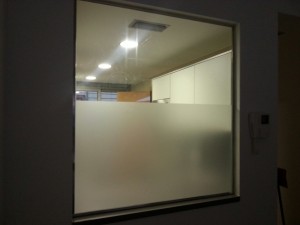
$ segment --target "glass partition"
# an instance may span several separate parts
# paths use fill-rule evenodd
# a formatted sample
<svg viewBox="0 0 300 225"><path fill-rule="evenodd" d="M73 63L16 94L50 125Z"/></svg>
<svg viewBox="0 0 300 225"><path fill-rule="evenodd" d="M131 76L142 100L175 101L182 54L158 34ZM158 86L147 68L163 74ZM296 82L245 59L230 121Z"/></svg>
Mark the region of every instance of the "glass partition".
<svg viewBox="0 0 300 225"><path fill-rule="evenodd" d="M207 105L153 104L94 102L77 102L76 111L76 172L75 181L76 213L119 208L200 196L232 193L232 155L231 132L231 106Z"/></svg>
<svg viewBox="0 0 300 225"><path fill-rule="evenodd" d="M75 214L117 212L132 208L136 209L156 205L167 205L171 202L200 199L233 194L233 155L232 56L232 27L187 19L84 1L77 1L76 77L75 138Z"/></svg>

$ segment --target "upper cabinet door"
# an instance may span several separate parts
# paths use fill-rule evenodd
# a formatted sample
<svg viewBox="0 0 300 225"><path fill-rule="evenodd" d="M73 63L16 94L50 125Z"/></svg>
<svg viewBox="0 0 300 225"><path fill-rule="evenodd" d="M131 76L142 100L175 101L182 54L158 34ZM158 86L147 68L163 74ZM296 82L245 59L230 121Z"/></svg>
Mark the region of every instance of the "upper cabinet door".
<svg viewBox="0 0 300 225"><path fill-rule="evenodd" d="M191 66L175 72L171 74L171 103L173 103L194 104L194 66Z"/></svg>
<svg viewBox="0 0 300 225"><path fill-rule="evenodd" d="M170 75L166 75L152 79L152 99L153 101L165 99L169 99L170 97Z"/></svg>
<svg viewBox="0 0 300 225"><path fill-rule="evenodd" d="M195 65L195 104L206 104L227 105L231 105L231 73L232 75L231 68L231 52L230 52L220 56L207 60Z"/></svg>

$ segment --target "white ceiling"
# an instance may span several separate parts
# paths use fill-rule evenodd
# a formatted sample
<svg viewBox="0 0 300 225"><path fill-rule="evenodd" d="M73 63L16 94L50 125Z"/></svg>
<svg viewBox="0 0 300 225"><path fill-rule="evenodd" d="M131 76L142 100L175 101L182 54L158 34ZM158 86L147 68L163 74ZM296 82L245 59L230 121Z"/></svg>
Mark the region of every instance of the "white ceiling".
<svg viewBox="0 0 300 225"><path fill-rule="evenodd" d="M231 46L232 40L232 29L228 27L183 19L162 15L111 6L82 1L78 1L77 10L76 58L76 81L84 81L86 75L94 75L98 78L93 82L136 84L188 64L204 56ZM170 25L165 31L161 32L138 30L133 28L129 28L129 24L136 19L152 22ZM139 45L137 49L127 50L119 46L120 42L127 38L138 39ZM113 65L110 70L103 71L96 66L103 62L107 62Z"/></svg>

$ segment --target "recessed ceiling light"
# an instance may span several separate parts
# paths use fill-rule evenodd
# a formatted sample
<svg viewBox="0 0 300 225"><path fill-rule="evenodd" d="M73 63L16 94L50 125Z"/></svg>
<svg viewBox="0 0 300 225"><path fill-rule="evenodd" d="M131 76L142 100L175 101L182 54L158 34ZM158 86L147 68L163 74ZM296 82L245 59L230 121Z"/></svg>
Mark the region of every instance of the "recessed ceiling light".
<svg viewBox="0 0 300 225"><path fill-rule="evenodd" d="M81 91L76 91L76 94L79 94L80 92Z"/></svg>
<svg viewBox="0 0 300 225"><path fill-rule="evenodd" d="M111 65L107 63L102 63L97 66L101 69L110 69L111 67Z"/></svg>
<svg viewBox="0 0 300 225"><path fill-rule="evenodd" d="M84 79L89 80L95 80L97 78L94 76L88 76Z"/></svg>
<svg viewBox="0 0 300 225"><path fill-rule="evenodd" d="M136 41L129 40L125 40L119 44L121 45L121 46L127 49L132 48L136 48L138 46L138 42Z"/></svg>

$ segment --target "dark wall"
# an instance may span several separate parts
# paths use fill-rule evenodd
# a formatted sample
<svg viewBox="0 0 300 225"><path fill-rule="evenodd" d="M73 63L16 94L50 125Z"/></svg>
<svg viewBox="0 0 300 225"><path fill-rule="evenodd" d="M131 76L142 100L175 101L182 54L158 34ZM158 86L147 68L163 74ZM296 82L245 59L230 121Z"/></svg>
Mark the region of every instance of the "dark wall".
<svg viewBox="0 0 300 225"><path fill-rule="evenodd" d="M4 184L3 186L4 180L4 161L3 140L3 89L4 65L3 58L4 52L3 47L4 49L4 7L3 0L0 0L0 224L3 224L4 222L3 220L4 216L3 212L4 208Z"/></svg>
<svg viewBox="0 0 300 225"><path fill-rule="evenodd" d="M47 0L38 1L34 0L24 1L17 0L13 1L6 1L7 7L6 53L5 60L6 65L5 82L5 148L6 178L5 182L6 210L6 225L23 224L39 225L46 224L53 225L70 224L72 213L72 187L73 135L73 93L74 61L74 2L70 0L59 1Z"/></svg>
<svg viewBox="0 0 300 225"><path fill-rule="evenodd" d="M70 0L59 1L51 0L7 0L7 19L5 60L6 66L4 83L5 87L5 124L5 167L6 225L66 225L71 223L72 213L72 188L73 138L74 52L74 2ZM252 225L257 224L275 225L276 193L276 178L277 82L277 8L273 1L250 0L231 1L211 0L173 1L139 0L134 2L217 18L236 22L237 32L237 80L239 84L237 107L240 116L238 145L240 150L237 160L240 176L238 176L241 198L240 202L130 221L118 224L188 224L192 225L205 224L217 225L222 224ZM257 143L259 154L251 153L247 119L250 111L263 111L269 113L271 118L270 137Z"/></svg>

